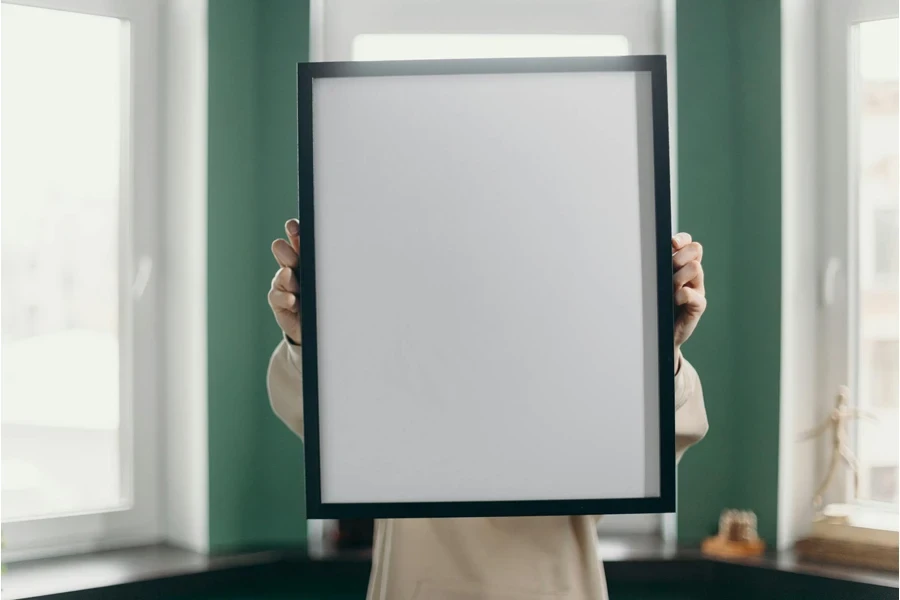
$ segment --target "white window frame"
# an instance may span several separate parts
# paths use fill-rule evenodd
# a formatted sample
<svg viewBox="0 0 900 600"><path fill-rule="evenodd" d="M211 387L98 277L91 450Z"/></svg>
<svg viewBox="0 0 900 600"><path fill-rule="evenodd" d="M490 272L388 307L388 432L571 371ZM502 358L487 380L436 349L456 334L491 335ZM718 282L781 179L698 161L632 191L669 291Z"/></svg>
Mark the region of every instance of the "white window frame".
<svg viewBox="0 0 900 600"><path fill-rule="evenodd" d="M819 128L822 138L819 144L820 209L815 221L818 233L817 246L822 290L819 317L820 342L818 346L818 414L821 418L832 408L838 386L846 384L853 390L859 390L856 359L852 349L859 348L856 299L861 274L857 249L859 245L858 184L852 162L857 154L855 124L852 117L857 99L851 84L855 75L856 45L853 27L862 22L898 17L898 3L894 0L830 0L819 4L818 56ZM826 503L858 503L853 496L852 477L847 473L845 485L833 485L824 498ZM817 471L820 481L827 468L828 450L824 439L819 447ZM851 426L850 431L855 443L855 427Z"/></svg>
<svg viewBox="0 0 900 600"><path fill-rule="evenodd" d="M856 225L847 223L856 189L850 177L849 77L851 72L850 41L851 26L857 22L897 16L897 0L781 0L782 163L782 271L780 421L777 547L787 549L810 532L813 517L812 498L826 471L831 442L825 435L816 442L798 442L798 436L821 422L833 407L838 385L850 383L850 296L848 268ZM848 477L846 487L834 482L825 503L846 503L852 480Z"/></svg>
<svg viewBox="0 0 900 600"><path fill-rule="evenodd" d="M675 0L487 0L310 0L310 59L314 61L353 61L353 41L359 34L500 34L623 35L628 38L630 54L667 54L670 58L668 65L670 139L670 163L672 178L673 228L677 219L677 202L675 50ZM600 520L599 531L610 535L662 535L667 539L674 539L677 534L674 515L611 515ZM310 537L322 535L329 525L312 523L310 527Z"/></svg>
<svg viewBox="0 0 900 600"><path fill-rule="evenodd" d="M7 522L2 525L5 561L154 542L160 539L162 530L159 428L162 390L159 354L161 335L160 287L152 273L154 266L160 264L159 139L159 20L160 0L1 0L4 3L116 18L129 23L129 64L125 80L120 199L119 248L120 408L120 443L123 495L131 500L129 505L113 510ZM67 357L54 356L52 360L63 360Z"/></svg>

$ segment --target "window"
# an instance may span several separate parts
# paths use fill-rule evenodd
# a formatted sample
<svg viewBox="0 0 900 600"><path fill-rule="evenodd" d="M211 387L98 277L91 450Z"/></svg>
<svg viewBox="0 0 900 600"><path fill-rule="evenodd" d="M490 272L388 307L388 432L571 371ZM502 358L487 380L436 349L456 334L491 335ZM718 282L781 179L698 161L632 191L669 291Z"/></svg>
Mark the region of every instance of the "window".
<svg viewBox="0 0 900 600"><path fill-rule="evenodd" d="M3 360L2 367L3 495L4 518L25 518L117 508L123 501L119 457L118 209L119 203L121 75L119 61L122 51L118 19L3 4L3 147L2 318ZM47 377L47 350L53 348L68 360L53 367L57 376ZM43 51L63 39L71 49L62 55ZM60 85L67 89L64 103L58 102ZM65 252L47 252L49 241Z"/></svg>
<svg viewBox="0 0 900 600"><path fill-rule="evenodd" d="M156 304L150 278L155 252L154 184L155 102L150 96L154 86L155 3L142 0L43 0L36 7L26 0L2 2L2 167L2 359L0 371L2 400L2 521L8 556L61 552L69 548L151 540L157 532L154 387L157 381L154 339L147 331L152 325Z"/></svg>
<svg viewBox="0 0 900 600"><path fill-rule="evenodd" d="M898 163L900 156L897 131L900 124L898 105L898 18L862 22L856 26L857 50L852 86L857 96L851 107L851 131L855 131L856 156L852 158L858 184L857 209L860 226L858 254L860 278L855 291L859 332L855 350L858 355L857 402L860 407L875 413L879 423L872 426L862 423L857 424L857 453L863 470L862 479L871 479L861 490L862 499L896 503L898 461L896 440L900 434L897 409L898 403L898 305L900 298L898 283ZM870 241L862 223L874 220L874 230ZM862 249L867 244L874 246L867 252ZM864 273L873 273L873 278L866 278Z"/></svg>
<svg viewBox="0 0 900 600"><path fill-rule="evenodd" d="M561 4L558 0L532 0L528 2L511 2L507 0L311 0L311 56L313 60L361 60L538 56L596 56L626 54L659 54L665 46L663 21L665 0L571 0Z"/></svg>
<svg viewBox="0 0 900 600"><path fill-rule="evenodd" d="M822 400L831 405L838 385L848 384L856 406L877 418L875 422L862 418L851 425L854 450L860 464L860 490L857 498L849 474L846 487L835 491L828 501L855 501L865 503L897 503L898 440L898 411L900 367L898 348L900 289L898 282L900 203L898 196L898 128L900 121L898 106L898 3L881 0L838 1L822 4L820 87L824 128L820 167L823 179L820 251L833 267L822 289L832 286L836 291L821 310L820 379Z"/></svg>

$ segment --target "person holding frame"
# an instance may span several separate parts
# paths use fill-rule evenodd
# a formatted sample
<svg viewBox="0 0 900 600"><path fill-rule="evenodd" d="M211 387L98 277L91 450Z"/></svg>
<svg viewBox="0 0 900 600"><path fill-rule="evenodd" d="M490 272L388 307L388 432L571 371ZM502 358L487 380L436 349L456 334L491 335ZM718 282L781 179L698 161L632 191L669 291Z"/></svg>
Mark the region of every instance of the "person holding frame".
<svg viewBox="0 0 900 600"><path fill-rule="evenodd" d="M446 519L390 519L376 520L371 574L368 592L369 600L594 600L607 598L605 577L596 548L596 526L599 516L578 515L565 517L529 517ZM695 370L682 356L681 348L694 331L706 307L701 245L684 232L672 237L673 293L676 308L675 345L676 462L690 446L704 438L708 428L700 380ZM286 222L287 239L273 241L272 250L278 266L267 298L284 337L275 350L268 369L268 390L274 412L297 436L303 436L302 372L300 345L300 286L295 272L299 265L299 223L295 218Z"/></svg>

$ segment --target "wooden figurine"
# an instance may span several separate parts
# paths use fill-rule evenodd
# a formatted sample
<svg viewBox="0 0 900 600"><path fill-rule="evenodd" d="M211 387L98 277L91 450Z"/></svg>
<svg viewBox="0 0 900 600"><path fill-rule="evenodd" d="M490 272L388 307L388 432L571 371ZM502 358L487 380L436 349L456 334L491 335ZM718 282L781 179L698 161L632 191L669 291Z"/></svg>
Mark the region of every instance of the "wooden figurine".
<svg viewBox="0 0 900 600"><path fill-rule="evenodd" d="M798 541L794 547L798 557L804 560L886 570L896 572L898 565L898 534L896 521L891 529L871 526L857 508L850 505L834 505L824 506L824 496L842 461L853 474L854 499L859 497L859 462L849 445L847 424L851 421L863 418L878 421L874 415L849 405L849 388L841 385L834 407L822 422L802 435L801 441L820 438L827 430L831 431L831 445L827 471L822 482L815 492L813 499L814 516L809 536Z"/></svg>
<svg viewBox="0 0 900 600"><path fill-rule="evenodd" d="M847 443L848 433L845 428L849 421L862 418L878 420L871 414L848 405L849 389L845 386L840 386L835 406L830 412L827 418L815 427L802 435L801 441L819 438L829 428L832 433L831 455L829 461L829 466L824 479L815 493L813 500L813 507L816 512L822 511L824 494L832 480L842 459L854 475L854 497L859 497L859 465L858 460Z"/></svg>

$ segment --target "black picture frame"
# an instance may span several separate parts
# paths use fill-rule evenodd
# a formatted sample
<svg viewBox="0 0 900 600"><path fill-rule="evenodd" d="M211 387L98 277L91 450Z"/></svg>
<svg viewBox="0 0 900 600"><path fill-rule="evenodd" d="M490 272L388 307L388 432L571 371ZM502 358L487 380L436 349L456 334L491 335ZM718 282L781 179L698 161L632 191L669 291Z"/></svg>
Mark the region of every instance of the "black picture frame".
<svg viewBox="0 0 900 600"><path fill-rule="evenodd" d="M665 56L623 56L619 57L431 60L411 61L298 63L297 89L298 99L298 195L300 230L300 259L303 389L307 517L317 519L484 517L593 514L674 513L676 500L674 374L674 310L672 290L670 179L666 60ZM653 497L609 499L341 504L322 502L320 463L315 238L315 196L313 172L313 81L320 78L349 77L533 73L545 72L650 72L652 124L658 309L660 495Z"/></svg>

